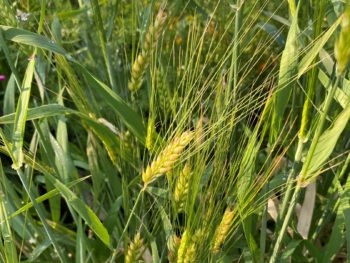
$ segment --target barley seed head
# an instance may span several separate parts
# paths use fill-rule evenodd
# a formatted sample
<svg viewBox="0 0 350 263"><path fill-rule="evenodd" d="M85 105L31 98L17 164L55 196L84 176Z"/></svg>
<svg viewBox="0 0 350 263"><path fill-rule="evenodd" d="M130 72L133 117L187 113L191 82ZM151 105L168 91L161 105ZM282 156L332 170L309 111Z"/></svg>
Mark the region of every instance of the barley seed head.
<svg viewBox="0 0 350 263"><path fill-rule="evenodd" d="M158 177L172 170L176 162L179 158L181 153L184 149L191 141L194 135L194 133L190 131L187 131L182 134L174 139L158 156L155 161L154 161L149 165L147 167L142 174L142 178L145 186L147 185Z"/></svg>

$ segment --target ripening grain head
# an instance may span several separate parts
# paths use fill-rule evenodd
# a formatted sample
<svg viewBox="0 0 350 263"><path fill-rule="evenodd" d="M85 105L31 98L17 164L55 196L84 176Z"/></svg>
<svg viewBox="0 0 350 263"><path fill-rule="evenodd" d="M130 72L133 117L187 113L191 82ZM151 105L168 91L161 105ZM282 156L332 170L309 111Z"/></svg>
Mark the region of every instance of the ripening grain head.
<svg viewBox="0 0 350 263"><path fill-rule="evenodd" d="M179 158L181 154L184 149L191 141L194 135L192 131L187 131L182 134L174 139L158 156L145 170L142 174L142 178L145 186L147 185L158 177L172 170L176 162Z"/></svg>

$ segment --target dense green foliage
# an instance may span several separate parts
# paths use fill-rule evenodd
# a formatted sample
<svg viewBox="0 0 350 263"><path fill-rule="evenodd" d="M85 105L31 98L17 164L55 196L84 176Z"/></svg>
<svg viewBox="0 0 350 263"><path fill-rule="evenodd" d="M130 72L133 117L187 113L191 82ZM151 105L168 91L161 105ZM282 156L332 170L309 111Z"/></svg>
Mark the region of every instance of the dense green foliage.
<svg viewBox="0 0 350 263"><path fill-rule="evenodd" d="M350 5L347 1L321 0L218 0L135 1L119 0L0 0L0 230L0 261L8 263L25 262L268 262L350 262L350 167L350 70Z"/></svg>

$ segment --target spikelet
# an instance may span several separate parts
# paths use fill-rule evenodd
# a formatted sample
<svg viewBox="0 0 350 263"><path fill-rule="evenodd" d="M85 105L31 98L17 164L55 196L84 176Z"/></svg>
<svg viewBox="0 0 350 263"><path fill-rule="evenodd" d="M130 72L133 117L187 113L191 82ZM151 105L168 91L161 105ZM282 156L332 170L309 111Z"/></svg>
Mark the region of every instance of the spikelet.
<svg viewBox="0 0 350 263"><path fill-rule="evenodd" d="M182 236L180 244L178 249L177 258L177 263L184 263L184 260L186 255L188 244L190 240L189 235L187 230L186 229Z"/></svg>
<svg viewBox="0 0 350 263"><path fill-rule="evenodd" d="M196 244L195 242L191 242L188 246L187 251L186 249L186 253L184 257L183 263L192 263L197 261L196 258Z"/></svg>
<svg viewBox="0 0 350 263"><path fill-rule="evenodd" d="M181 239L175 234L171 236L168 241L168 259L169 263L175 263L177 259L177 253L180 245Z"/></svg>
<svg viewBox="0 0 350 263"><path fill-rule="evenodd" d="M234 216L234 211L230 210L232 209L227 208L224 213L223 217L220 223L215 232L215 234L213 240L212 247L211 249L214 254L219 252L221 247L224 242L232 224L232 223Z"/></svg>
<svg viewBox="0 0 350 263"><path fill-rule="evenodd" d="M201 145L203 144L204 138L203 118L203 115L201 114L197 122L195 129L195 137L194 142L197 148L200 149Z"/></svg>
<svg viewBox="0 0 350 263"><path fill-rule="evenodd" d="M194 234L190 236L186 230L181 240L180 246L178 250L178 254L177 263L191 263L198 262L198 257L199 255L198 250L201 244L203 244L203 239L204 241L206 230L205 232L203 228L199 228L201 229L196 230Z"/></svg>
<svg viewBox="0 0 350 263"><path fill-rule="evenodd" d="M184 149L191 141L194 135L192 131L186 131L180 136L175 138L159 155L156 160L151 163L142 174L142 177L145 187L151 182L162 175L172 170L175 163L179 158L181 153Z"/></svg>
<svg viewBox="0 0 350 263"><path fill-rule="evenodd" d="M132 67L131 80L128 84L129 91L135 92L139 89L142 83L142 79L145 71L149 64L150 57L152 49L156 47L159 37L163 29L164 24L166 19L166 14L163 8L161 8L158 13L155 19L154 24L150 26L148 31L146 34L144 42L141 53L137 57Z"/></svg>
<svg viewBox="0 0 350 263"><path fill-rule="evenodd" d="M191 170L188 164L187 163L181 172L178 178L175 186L174 197L178 211L184 210L183 209L186 203L189 187L189 182L191 174Z"/></svg>
<svg viewBox="0 0 350 263"><path fill-rule="evenodd" d="M202 242L205 240L207 231L204 230L204 228L199 228L201 229L196 230L192 238L191 237L191 242L189 246L188 251L185 258L184 263L191 263L200 262L199 259L199 248L206 242Z"/></svg>
<svg viewBox="0 0 350 263"><path fill-rule="evenodd" d="M163 69L161 68L156 70L156 91L158 99L158 103L160 108L165 115L167 117L167 113L171 110L171 107L169 107L170 101L172 97L170 94L170 90L168 81L167 80L167 76Z"/></svg>
<svg viewBox="0 0 350 263"><path fill-rule="evenodd" d="M9 3L8 0L0 0L0 24L3 24L9 26L16 27L17 23L16 17L14 12Z"/></svg>
<svg viewBox="0 0 350 263"><path fill-rule="evenodd" d="M350 44L349 46L350 40L350 6L349 6L344 13L343 16L341 24L341 31L339 36L336 42L334 52L335 50L335 57L337 61L337 75L341 75L344 71L349 62L350 58Z"/></svg>
<svg viewBox="0 0 350 263"><path fill-rule="evenodd" d="M143 240L141 238L140 233L137 233L135 236L133 241L129 244L128 248L127 253L125 256L125 263L132 263L137 262L137 260L141 257L143 244Z"/></svg>
<svg viewBox="0 0 350 263"><path fill-rule="evenodd" d="M148 150L152 151L154 145L153 144L153 138L155 127L155 121L153 116L150 116L150 117L148 121L147 128L146 145L146 146Z"/></svg>

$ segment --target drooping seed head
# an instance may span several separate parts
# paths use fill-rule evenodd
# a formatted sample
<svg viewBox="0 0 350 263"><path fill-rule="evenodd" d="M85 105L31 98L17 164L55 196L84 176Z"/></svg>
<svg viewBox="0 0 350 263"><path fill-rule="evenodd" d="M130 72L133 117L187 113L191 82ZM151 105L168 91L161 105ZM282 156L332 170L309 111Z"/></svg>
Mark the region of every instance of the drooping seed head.
<svg viewBox="0 0 350 263"><path fill-rule="evenodd" d="M179 175L179 176L176 183L174 193L174 197L176 204L177 208L180 212L184 207L186 203L189 187L189 182L191 174L191 170L189 165L187 163Z"/></svg>
<svg viewBox="0 0 350 263"><path fill-rule="evenodd" d="M185 147L189 144L193 137L194 133L190 131L186 131L178 137L175 138L158 156L151 164L147 166L147 167L142 174L142 178L145 186L146 186L158 177L172 170L176 162L179 158L181 154Z"/></svg>
<svg viewBox="0 0 350 263"><path fill-rule="evenodd" d="M128 84L129 91L135 92L139 89L142 83L144 73L147 68L148 67L152 49L156 47L158 40L160 35L163 30L164 23L166 18L165 10L161 8L156 17L153 25L150 25L148 30L145 36L144 41L141 52L136 58L132 67L131 79Z"/></svg>
<svg viewBox="0 0 350 263"><path fill-rule="evenodd" d="M228 234L232 225L234 217L234 211L228 208L225 211L221 221L215 232L211 249L214 254L218 253Z"/></svg>
<svg viewBox="0 0 350 263"><path fill-rule="evenodd" d="M125 256L125 263L135 263L140 257L142 253L143 241L141 238L140 233L137 233L135 236L133 241L129 244L126 255Z"/></svg>
<svg viewBox="0 0 350 263"><path fill-rule="evenodd" d="M179 246L180 246L181 240L178 236L174 234L174 235L171 236L168 241L168 259L169 263L175 263L177 259L177 254Z"/></svg>
<svg viewBox="0 0 350 263"><path fill-rule="evenodd" d="M188 244L190 240L189 235L187 230L186 229L181 238L181 241L178 249L177 258L177 263L184 263L184 258L185 260L186 253L188 246Z"/></svg>

